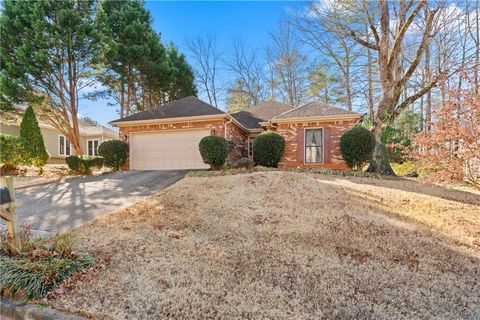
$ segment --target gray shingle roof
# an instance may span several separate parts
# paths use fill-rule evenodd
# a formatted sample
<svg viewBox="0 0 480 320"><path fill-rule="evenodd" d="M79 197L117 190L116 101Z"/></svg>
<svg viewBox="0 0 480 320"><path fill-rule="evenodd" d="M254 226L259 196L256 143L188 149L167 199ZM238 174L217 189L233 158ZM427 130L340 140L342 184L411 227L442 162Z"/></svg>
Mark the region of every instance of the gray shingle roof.
<svg viewBox="0 0 480 320"><path fill-rule="evenodd" d="M360 114L326 104L321 102L315 101L317 102L312 102L285 112L273 118L274 119L286 119L305 118L324 117L328 117L348 115L356 115L360 116Z"/></svg>
<svg viewBox="0 0 480 320"><path fill-rule="evenodd" d="M184 117L203 116L209 115L224 114L224 112L208 104L193 96L189 96L155 108L141 112L119 119L112 121L111 123L132 121L147 120L163 119Z"/></svg>
<svg viewBox="0 0 480 320"><path fill-rule="evenodd" d="M251 107L246 110L230 114L233 118L242 124L245 128L250 129L261 129L260 122L266 121L287 111L292 109L292 107L286 104L272 100L269 100L252 107Z"/></svg>

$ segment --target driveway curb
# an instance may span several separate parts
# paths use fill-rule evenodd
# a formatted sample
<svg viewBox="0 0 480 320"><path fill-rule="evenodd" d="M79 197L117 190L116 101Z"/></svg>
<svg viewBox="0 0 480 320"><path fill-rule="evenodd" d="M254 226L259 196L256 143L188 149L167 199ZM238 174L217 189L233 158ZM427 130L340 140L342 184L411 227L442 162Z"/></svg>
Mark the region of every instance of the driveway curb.
<svg viewBox="0 0 480 320"><path fill-rule="evenodd" d="M57 182L61 182L62 180L62 178L53 180L47 181L45 181L37 183L25 185L22 185L14 188L16 189L14 190L18 190L26 188L34 187L48 184Z"/></svg>
<svg viewBox="0 0 480 320"><path fill-rule="evenodd" d="M86 177L91 177L96 175L88 175L84 176L80 175L76 175L72 176L62 177L55 179L31 184L23 185L14 188L17 190L33 187L44 185L48 184L55 183L67 182L73 179L81 178ZM99 174L97 175L100 176L104 176L113 173L112 171L106 171Z"/></svg>
<svg viewBox="0 0 480 320"><path fill-rule="evenodd" d="M86 318L79 316L58 311L49 307L42 308L36 305L16 303L5 299L0 299L0 315L2 319L13 320L23 320L21 319L30 320L86 320Z"/></svg>

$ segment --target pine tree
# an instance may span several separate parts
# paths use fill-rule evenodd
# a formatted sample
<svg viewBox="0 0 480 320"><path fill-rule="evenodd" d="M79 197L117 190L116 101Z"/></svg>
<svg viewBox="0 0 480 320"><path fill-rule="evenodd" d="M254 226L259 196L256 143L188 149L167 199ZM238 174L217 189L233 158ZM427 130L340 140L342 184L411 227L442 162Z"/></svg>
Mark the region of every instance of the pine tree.
<svg viewBox="0 0 480 320"><path fill-rule="evenodd" d="M167 93L170 101L178 99L189 96L197 96L198 92L195 83L195 79L193 70L187 62L184 54L179 53L178 49L171 43L167 48L168 61L171 67L171 75L170 84Z"/></svg>
<svg viewBox="0 0 480 320"><path fill-rule="evenodd" d="M45 147L44 141L39 125L32 107L30 105L26 110L22 119L20 127L20 136L24 138L29 141L30 157L31 164L41 169L47 162L49 158L48 154Z"/></svg>
<svg viewBox="0 0 480 320"><path fill-rule="evenodd" d="M141 1L124 0L120 1L101 1L98 16L99 26L102 31L102 67L98 77L108 90L98 93L113 98L119 106L120 117L126 116L131 113L153 108L161 104L187 96L197 94L192 68L187 64L185 57L173 45L165 46L161 41L160 35L153 29L151 15Z"/></svg>
<svg viewBox="0 0 480 320"><path fill-rule="evenodd" d="M24 1L4 0L1 5L0 26L1 39L0 44L0 59L1 63L0 82L1 96L12 103L25 102L41 109L47 123L53 126L68 138L76 154L82 154L78 122L79 98L83 89L93 84L93 69L99 57L99 38L95 14L97 6L96 0L49 1Z"/></svg>
<svg viewBox="0 0 480 320"><path fill-rule="evenodd" d="M251 97L246 90L244 82L240 79L236 79L234 83L231 87L227 89L227 94L228 112L232 113L235 112L241 111L246 109L253 104Z"/></svg>

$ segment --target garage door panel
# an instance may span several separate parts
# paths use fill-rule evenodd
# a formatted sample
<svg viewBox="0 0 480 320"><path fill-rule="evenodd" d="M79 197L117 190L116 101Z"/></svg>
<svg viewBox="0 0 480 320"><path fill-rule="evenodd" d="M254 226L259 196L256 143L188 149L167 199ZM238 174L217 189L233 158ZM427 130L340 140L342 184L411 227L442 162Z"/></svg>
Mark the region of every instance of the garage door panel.
<svg viewBox="0 0 480 320"><path fill-rule="evenodd" d="M130 148L132 153L131 158L132 164L132 168L136 170L164 170L187 169L204 169L210 167L204 164L198 149L198 143L204 137L210 134L210 130L185 130L183 131L162 132L142 133L133 133L131 136Z"/></svg>

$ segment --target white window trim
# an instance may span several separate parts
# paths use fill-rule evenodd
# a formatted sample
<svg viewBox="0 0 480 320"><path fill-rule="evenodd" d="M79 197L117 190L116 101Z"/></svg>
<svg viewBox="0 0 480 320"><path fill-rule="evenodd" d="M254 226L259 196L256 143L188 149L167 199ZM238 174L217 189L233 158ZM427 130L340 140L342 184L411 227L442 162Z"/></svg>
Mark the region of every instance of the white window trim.
<svg viewBox="0 0 480 320"><path fill-rule="evenodd" d="M248 138L247 141L247 155L248 159L253 159L253 140L254 142L255 138ZM250 143L252 144L250 147ZM252 153L250 156L250 152Z"/></svg>
<svg viewBox="0 0 480 320"><path fill-rule="evenodd" d="M71 155L72 154L71 149L72 147L70 142L70 154L67 155L66 152L67 149L66 146L67 137L64 135L59 134L57 139L58 147L58 155L61 156L66 157ZM63 149L64 147L64 152L62 155L61 150L60 137L62 137L64 138Z"/></svg>
<svg viewBox="0 0 480 320"><path fill-rule="evenodd" d="M97 141L98 143L98 147L100 144L100 139L90 139L86 141L86 151L87 155L92 156L98 156L98 151L97 149L97 154L91 154L93 155L88 154L89 150L88 144L90 140L91 142L92 140L93 145L92 146L92 151L94 147L94 141Z"/></svg>
<svg viewBox="0 0 480 320"><path fill-rule="evenodd" d="M325 132L324 127L305 127L303 131L304 136L303 143L303 163L307 165L311 165L324 164L325 152ZM322 131L322 162L306 162L306 131L309 130L313 130L315 129L321 129Z"/></svg>

